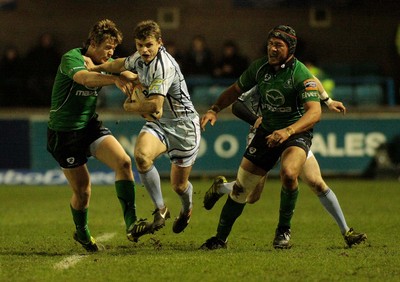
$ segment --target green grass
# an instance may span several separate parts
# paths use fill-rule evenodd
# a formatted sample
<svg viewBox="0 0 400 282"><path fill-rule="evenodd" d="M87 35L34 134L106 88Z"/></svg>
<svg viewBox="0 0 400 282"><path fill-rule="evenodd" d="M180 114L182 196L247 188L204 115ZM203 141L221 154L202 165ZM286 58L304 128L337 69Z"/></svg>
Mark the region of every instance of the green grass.
<svg viewBox="0 0 400 282"><path fill-rule="evenodd" d="M192 180L195 188L193 217L189 226L182 234L173 234L172 229L173 219L168 221L165 227L156 234L142 237L138 243L131 243L125 237L121 211L113 186L93 187L89 217L92 234L105 245L106 251L89 255L72 239L73 225L69 209L69 200L71 193L68 187L0 186L0 281L248 281L397 281L400 277L400 256L398 242L400 232L399 217L399 181L345 180L329 179L329 183L339 199L349 226L368 234L367 243L351 248L347 248L336 224L309 189L303 183L292 225L292 236L293 248L289 250L274 250L271 245L277 221L280 185L276 178L268 181L260 201L253 205L248 205L234 227L230 237L227 250L206 251L198 250L199 246L215 233L220 211L225 199L221 199L211 212L202 208L202 199L212 180ZM144 188L137 187L137 207L139 217L151 218L152 204ZM180 204L178 197L172 192L169 183L163 182L164 197L173 217L178 215ZM76 264L65 263L66 258L75 260ZM63 270L60 266L70 266Z"/></svg>

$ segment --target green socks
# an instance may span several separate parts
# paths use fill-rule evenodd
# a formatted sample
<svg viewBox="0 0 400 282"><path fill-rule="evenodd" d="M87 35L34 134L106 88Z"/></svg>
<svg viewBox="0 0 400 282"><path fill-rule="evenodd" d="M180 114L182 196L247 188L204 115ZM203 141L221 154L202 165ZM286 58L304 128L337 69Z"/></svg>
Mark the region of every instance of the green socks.
<svg viewBox="0 0 400 282"><path fill-rule="evenodd" d="M216 237L224 241L226 241L230 233L234 223L236 220L241 214L246 204L238 203L232 200L230 196L228 194L227 200L221 212L220 218L217 230L217 234Z"/></svg>
<svg viewBox="0 0 400 282"><path fill-rule="evenodd" d="M70 204L71 211L76 228L78 238L82 241L85 242L90 240L91 236L90 231L88 227L88 208L87 208L83 210L75 210Z"/></svg>
<svg viewBox="0 0 400 282"><path fill-rule="evenodd" d="M280 205L279 216L279 220L278 227L290 228L291 226L291 220L293 216L298 196L299 190L298 192L298 187L296 190L292 191L288 190L284 187L282 185L281 192Z"/></svg>
<svg viewBox="0 0 400 282"><path fill-rule="evenodd" d="M125 180L120 180L115 182L116 193L121 205L124 217L124 220L126 225L126 229L128 229L132 223L134 223L137 219L136 213L135 194L135 185L133 181Z"/></svg>

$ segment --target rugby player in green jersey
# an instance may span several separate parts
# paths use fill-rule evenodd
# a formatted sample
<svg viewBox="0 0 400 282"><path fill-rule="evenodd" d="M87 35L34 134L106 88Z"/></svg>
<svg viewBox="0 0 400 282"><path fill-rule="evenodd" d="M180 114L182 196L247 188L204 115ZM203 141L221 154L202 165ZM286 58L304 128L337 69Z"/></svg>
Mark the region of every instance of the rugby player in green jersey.
<svg viewBox="0 0 400 282"><path fill-rule="evenodd" d="M135 202L135 187L130 157L109 130L103 126L96 113L96 106L98 94L102 86L115 85L126 94L132 91L133 83L123 76L118 76L102 73L90 72L86 69L84 56L99 64L110 60L117 45L122 42L122 34L111 20L106 19L98 22L92 27L84 47L72 49L63 55L56 76L52 93L50 115L48 123L47 144L47 149L59 164L72 190L72 197L70 203L72 215L76 228L73 238L83 246L89 252L99 251L99 245L91 235L88 225L88 211L91 193L91 185L90 176L87 165L88 157L92 156L105 164L115 172L115 186L117 195L122 207L128 240L135 240L133 233L138 237L141 229L145 229L149 223L140 220L140 225L136 224L137 220Z"/></svg>
<svg viewBox="0 0 400 282"><path fill-rule="evenodd" d="M247 196L255 190L259 182L274 166L279 159L281 163L280 176L282 184L279 222L274 241L273 246L290 241L290 226L298 195L298 178L301 172L311 145L313 126L320 120L321 114L320 98L316 81L305 65L294 57L297 39L294 29L289 26L280 25L273 28L267 35L267 56L255 60L236 82L225 90L210 109L201 119L201 125L204 130L207 123L215 124L218 112L235 102L241 94L257 86L261 96L260 103L262 118L262 124L258 127L254 137L246 150L237 173L236 180L221 213L216 235L207 240L200 248L209 249L226 248L227 239L236 220L241 214L246 204Z"/></svg>
<svg viewBox="0 0 400 282"><path fill-rule="evenodd" d="M355 232L353 228L349 228L338 200L334 192L326 183L322 177L320 168L317 160L310 149L306 161L301 172L300 177L312 190L318 198L325 209L335 220L348 247L359 244L367 239L367 234ZM250 124L250 131L247 137L247 144L249 144L254 136L256 129L261 123L262 119L259 105L260 95L256 86L250 90L242 94L232 106L232 113L241 119ZM235 182L227 182L226 178L218 175L204 197L204 207L209 211L224 194L228 194L232 192L232 188ZM333 111L345 113L346 109L342 102L331 99L324 89L318 78L315 78L317 82L321 101L326 99L325 104ZM263 177L255 189L247 196L246 203L252 204L258 201L264 188L266 177ZM281 248L285 249L291 247L290 236L287 239L282 241L279 237L274 244L274 248Z"/></svg>

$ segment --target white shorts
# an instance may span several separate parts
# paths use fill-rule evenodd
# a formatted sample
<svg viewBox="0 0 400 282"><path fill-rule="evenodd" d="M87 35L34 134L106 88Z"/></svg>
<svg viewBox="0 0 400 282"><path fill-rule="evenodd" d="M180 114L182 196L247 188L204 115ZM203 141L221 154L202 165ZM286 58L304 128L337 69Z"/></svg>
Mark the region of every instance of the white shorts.
<svg viewBox="0 0 400 282"><path fill-rule="evenodd" d="M199 116L194 114L191 118L182 118L170 120L165 120L153 122L147 122L140 131L150 133L159 139L167 148L167 153L171 162L181 167L188 167L193 165L198 154L201 138L201 134Z"/></svg>

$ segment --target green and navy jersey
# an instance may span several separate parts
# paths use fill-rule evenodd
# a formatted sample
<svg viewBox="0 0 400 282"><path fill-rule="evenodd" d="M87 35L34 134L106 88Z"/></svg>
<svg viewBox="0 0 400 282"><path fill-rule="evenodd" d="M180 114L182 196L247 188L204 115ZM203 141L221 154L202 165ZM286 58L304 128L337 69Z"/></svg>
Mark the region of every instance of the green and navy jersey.
<svg viewBox="0 0 400 282"><path fill-rule="evenodd" d="M263 119L262 127L269 131L281 129L291 125L301 118L305 112L303 104L310 101L320 102L316 81L305 65L296 59L294 59L276 71L268 63L267 57L263 57L253 62L245 72L239 77L238 84L243 91L248 91L256 85L260 94L260 108Z"/></svg>
<svg viewBox="0 0 400 282"><path fill-rule="evenodd" d="M60 131L70 131L85 128L91 118L95 115L98 93L102 87L88 87L77 83L73 80L73 76L79 71L86 69L83 56L86 50L82 48L76 48L69 51L62 56L60 64L58 68L53 87L51 99L50 118L48 123L48 127L53 130Z"/></svg>
<svg viewBox="0 0 400 282"><path fill-rule="evenodd" d="M165 47L161 46L155 58L147 65L141 58L140 54L136 52L125 60L125 69L129 70L138 74L139 80L142 84L148 88L149 92L148 96L155 95L163 95L165 98L163 106L163 114L161 120L170 119L185 118L193 116L193 114L198 115L194 107L183 75L178 64L172 56L166 51Z"/></svg>

